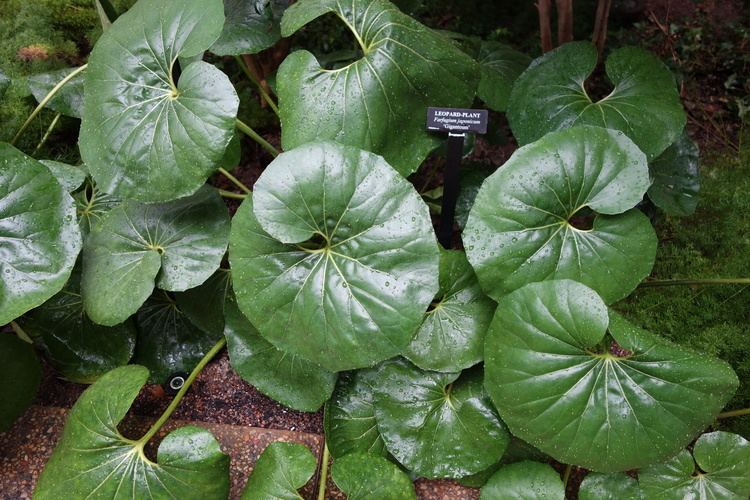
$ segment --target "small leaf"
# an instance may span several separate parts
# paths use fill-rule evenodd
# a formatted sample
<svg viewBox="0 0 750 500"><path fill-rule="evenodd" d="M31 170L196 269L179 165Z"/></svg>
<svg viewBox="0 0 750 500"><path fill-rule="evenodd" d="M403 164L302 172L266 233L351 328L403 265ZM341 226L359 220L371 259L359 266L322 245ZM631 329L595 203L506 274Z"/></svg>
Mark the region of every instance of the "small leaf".
<svg viewBox="0 0 750 500"><path fill-rule="evenodd" d="M183 291L202 284L218 269L227 247L230 221L226 207L215 190L207 186L192 196L161 204L146 204L130 201L111 210L91 232L85 243L82 289L85 309L93 321L109 326L122 322L136 311L152 293L154 286L171 291Z"/></svg>
<svg viewBox="0 0 750 500"><path fill-rule="evenodd" d="M299 411L312 412L316 411L330 398L336 383L336 374L328 371L296 355L279 350L263 338L237 308L231 300L226 306L226 327L224 333L227 338L227 346L232 366L241 377L263 393L286 406Z"/></svg>
<svg viewBox="0 0 750 500"><path fill-rule="evenodd" d="M178 81L175 72L178 58L183 61L208 49L219 36L224 22L222 0L139 0L132 8L120 16L100 38L90 56L85 76L85 103L79 143L81 155L100 189L114 195L146 202L162 202L190 195L197 191L218 166L234 133L239 99L228 77L212 65L198 61L185 65Z"/></svg>
<svg viewBox="0 0 750 500"><path fill-rule="evenodd" d="M508 107L508 118L515 137L521 145L533 142L550 132L578 125L593 125L622 131L652 160L663 152L678 138L686 123L686 115L682 107L673 76L664 64L651 53L637 47L623 47L612 52L606 62L606 74L614 88L606 97L594 102L585 87L585 82L597 65L598 53L590 42L573 42L565 44L535 60L515 82Z"/></svg>
<svg viewBox="0 0 750 500"><path fill-rule="evenodd" d="M149 382L163 384L172 374L180 372L191 372L204 355L212 348L221 336L221 333L217 334L207 333L191 323L172 298L165 291L156 291L137 312L136 319L139 333L134 362L146 366L150 371Z"/></svg>
<svg viewBox="0 0 750 500"><path fill-rule="evenodd" d="M84 236L88 236L93 226L99 223L107 212L122 203L122 200L114 196L108 194L98 189L90 178L86 182L85 187L73 195L76 203L76 210L78 217L79 226Z"/></svg>
<svg viewBox="0 0 750 500"><path fill-rule="evenodd" d="M398 461L418 475L429 478L447 477L456 478L479 472L499 461L509 441L508 432L496 414L482 385L482 370L474 369L461 374L422 371L405 360L392 360L382 364L373 388L375 399L375 413L379 430L388 450Z"/></svg>
<svg viewBox="0 0 750 500"><path fill-rule="evenodd" d="M16 419L22 415L35 399L42 375L41 366L32 345L20 339L13 334L2 332L0 336L0 395L0 433L8 430Z"/></svg>
<svg viewBox="0 0 750 500"><path fill-rule="evenodd" d="M549 456L540 451L527 443L511 435L509 443L499 462L480 472L467 476L465 476L457 480L461 484L468 487L477 488L481 488L498 469L505 465L523 461L549 461Z"/></svg>
<svg viewBox="0 0 750 500"><path fill-rule="evenodd" d="M230 253L235 292L240 309L266 339L282 350L299 355L331 371L339 371L369 366L397 354L406 347L437 290L438 249L428 210L412 186L380 157L358 149L329 142L309 144L282 154L269 165L255 185L253 197L245 200L233 219Z"/></svg>
<svg viewBox="0 0 750 500"><path fill-rule="evenodd" d="M224 333L225 321L225 305L231 294L231 273L229 269L220 268L202 284L175 296L175 300L179 308L187 317L189 321L203 330L219 337Z"/></svg>
<svg viewBox="0 0 750 500"><path fill-rule="evenodd" d="M596 473L588 473L579 487L579 500L642 500L642 493L637 480L623 473L612 473L608 474Z"/></svg>
<svg viewBox="0 0 750 500"><path fill-rule="evenodd" d="M8 144L0 142L0 325L4 325L33 308L38 306L61 290L70 275L81 247L81 236L75 217L75 210L72 199L46 167Z"/></svg>
<svg viewBox="0 0 750 500"><path fill-rule="evenodd" d="M46 166L67 192L71 193L79 188L83 184L86 179L86 171L80 167L66 164L61 162L50 160L39 160L39 162Z"/></svg>
<svg viewBox="0 0 750 500"><path fill-rule="evenodd" d="M594 291L579 283L567 280L531 283L501 299L485 342L485 385L503 420L514 434L562 463L572 464L603 472L620 471L640 467L673 456L711 422L733 394L739 383L731 367L722 361L674 345L629 323L614 312L608 312L604 303Z"/></svg>
<svg viewBox="0 0 750 500"><path fill-rule="evenodd" d="M647 194L654 204L669 214L679 216L685 216L692 215L695 211L699 200L698 196L700 189L699 164L699 152L697 146L685 132L675 142L650 164L650 171L654 181Z"/></svg>
<svg viewBox="0 0 750 500"><path fill-rule="evenodd" d="M503 466L495 473L482 488L480 498L482 500L517 499L542 500L565 500L565 488L559 474L549 465L536 462L526 461Z"/></svg>
<svg viewBox="0 0 750 500"><path fill-rule="evenodd" d="M293 500L302 498L298 492L310 479L316 471L317 461L313 455L306 446L297 443L275 442L267 446L257 461L247 482L242 496L242 500L279 499L286 499Z"/></svg>
<svg viewBox="0 0 750 500"><path fill-rule="evenodd" d="M58 90L54 97L46 104L46 107L63 115L80 119L82 116L84 96L84 74L79 74L74 77ZM33 75L28 77L27 82L29 89L37 101L41 102L55 86L77 68L66 68L46 73Z"/></svg>
<svg viewBox="0 0 750 500"><path fill-rule="evenodd" d="M718 431L702 435L695 443L692 458L688 450L683 450L676 456L663 464L653 465L639 472L639 480L645 498L656 500L680 500L688 498L704 498L740 500L750 498L750 443L739 435Z"/></svg>
<svg viewBox="0 0 750 500"><path fill-rule="evenodd" d="M496 304L482 292L476 277L463 252L452 250L441 250L439 280L440 287L431 309L425 313L424 320L403 355L421 369L445 372L457 372L481 362L483 358L484 335L492 319Z"/></svg>
<svg viewBox="0 0 750 500"><path fill-rule="evenodd" d="M480 65L481 77L477 93L478 97L489 107L496 111L505 111L508 103L512 88L514 82L530 64L532 58L502 43L492 41L482 41L477 59Z"/></svg>
<svg viewBox="0 0 750 500"><path fill-rule="evenodd" d="M582 126L549 134L536 142L516 151L508 161L485 181L478 193L463 234L468 258L484 290L495 300L527 283L549 279L570 278L592 287L610 303L627 296L651 272L656 254L657 238L648 218L637 210L630 210L640 202L650 184L645 157L629 139L620 133L596 127ZM593 227L576 227L576 221L587 210L593 211Z"/></svg>
<svg viewBox="0 0 750 500"><path fill-rule="evenodd" d="M285 10L292 2L288 0L224 0L224 10L226 18L221 35L211 47L211 52L221 56L230 55L255 54L274 45L281 38L280 29L280 20Z"/></svg>
<svg viewBox="0 0 750 500"><path fill-rule="evenodd" d="M389 455L378 429L375 414L373 391L372 387L376 380L377 370L373 368L341 373L336 384L335 390L325 406L324 425L326 440L331 455L336 459L352 453L363 453L382 456Z"/></svg>
<svg viewBox="0 0 750 500"><path fill-rule="evenodd" d="M81 269L77 266L62 291L37 308L18 320L23 329L45 352L47 358L63 377L73 382L90 384L105 373L116 367L126 365L134 353L137 331L134 322L130 319L113 327L103 327L92 322L85 314L80 293Z"/></svg>
<svg viewBox="0 0 750 500"><path fill-rule="evenodd" d="M478 67L472 59L455 47L451 41L400 12L391 2L382 0L310 0L296 3L285 12L281 25L283 36L289 36L324 13L333 13L347 26L359 43L364 57L336 70L324 70L313 54L304 50L293 52L280 66L277 79L282 127L282 146L288 150L316 140L334 140L340 143L361 148L383 156L398 172L405 176L415 171L427 156L440 142L439 138L425 131L426 107L433 106L466 108L472 105L479 77Z"/></svg>
<svg viewBox="0 0 750 500"><path fill-rule="evenodd" d="M386 499L391 500L416 500L416 495L413 484L408 476L394 464L383 457L359 453L354 453L335 460L332 469L332 478L338 488L346 494L348 500Z"/></svg>
<svg viewBox="0 0 750 500"><path fill-rule="evenodd" d="M61 498L105 498L115 500L138 498L178 498L182 500L203 500L211 498L227 498L229 491L229 457L222 453L219 444L207 430L194 426L183 427L168 434L159 445L157 462L153 462L144 455L144 442L131 440L122 436L117 427L127 412L148 377L148 370L141 366L131 365L111 370L83 393L71 410L60 440L37 482L33 498L40 500L57 500Z"/></svg>

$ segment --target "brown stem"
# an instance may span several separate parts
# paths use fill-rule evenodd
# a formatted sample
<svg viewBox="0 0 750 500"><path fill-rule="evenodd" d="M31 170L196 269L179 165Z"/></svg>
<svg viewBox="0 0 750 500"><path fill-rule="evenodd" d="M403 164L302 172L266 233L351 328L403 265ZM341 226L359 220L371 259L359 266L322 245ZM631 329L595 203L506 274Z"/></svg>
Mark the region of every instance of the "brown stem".
<svg viewBox="0 0 750 500"><path fill-rule="evenodd" d="M558 35L558 46L573 40L573 4L572 0L556 0Z"/></svg>
<svg viewBox="0 0 750 500"><path fill-rule="evenodd" d="M597 5L594 29L592 37L592 41L597 48L600 59L602 54L606 40L608 20L611 4L611 0L599 0Z"/></svg>
<svg viewBox="0 0 750 500"><path fill-rule="evenodd" d="M552 40L552 36L550 16L551 6L551 0L538 0L536 6L538 10L539 17L540 33L542 53L548 52L553 49Z"/></svg>

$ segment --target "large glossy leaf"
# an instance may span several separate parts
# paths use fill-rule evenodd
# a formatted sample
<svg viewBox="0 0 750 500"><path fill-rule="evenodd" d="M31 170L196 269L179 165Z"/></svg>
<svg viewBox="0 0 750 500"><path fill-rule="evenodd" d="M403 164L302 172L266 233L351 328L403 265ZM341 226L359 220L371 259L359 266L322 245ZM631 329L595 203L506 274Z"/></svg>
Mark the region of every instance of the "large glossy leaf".
<svg viewBox="0 0 750 500"><path fill-rule="evenodd" d="M472 104L479 75L477 64L447 39L402 13L390 2L383 0L307 0L293 5L285 12L281 26L283 36L288 36L323 14L333 12L350 29L363 52L363 57L339 69L331 70L322 69L318 60L308 51L293 52L282 64L278 73L278 89L282 127L282 144L286 150L317 139L330 139L380 154L404 176L416 170L430 151L439 144L438 138L429 135L425 130L426 107L435 106L467 108Z"/></svg>
<svg viewBox="0 0 750 500"><path fill-rule="evenodd" d="M532 58L502 43L491 41L482 41L477 59L480 65L481 77L477 92L478 96L487 106L496 111L506 111L513 84L528 66Z"/></svg>
<svg viewBox="0 0 750 500"><path fill-rule="evenodd" d="M596 473L589 473L584 479L580 486L579 493L579 500L642 500L642 493L637 480L623 473L612 473L608 474Z"/></svg>
<svg viewBox="0 0 750 500"><path fill-rule="evenodd" d="M0 325L4 325L45 301L62 289L74 265L81 246L81 237L76 221L73 200L46 167L8 144L0 143Z"/></svg>
<svg viewBox="0 0 750 500"><path fill-rule="evenodd" d="M82 117L84 94L84 77L82 73L74 77L58 90L54 97L46 104L46 107L61 114L79 119ZM71 73L77 68L66 68L59 70L47 73L33 75L27 78L27 84L30 90L37 101L41 102L47 95L57 84Z"/></svg>
<svg viewBox="0 0 750 500"><path fill-rule="evenodd" d="M361 453L354 453L335 460L332 469L332 477L338 488L346 494L348 500L386 499L391 500L416 500L416 494L412 483L408 475L391 462L380 456Z"/></svg>
<svg viewBox="0 0 750 500"><path fill-rule="evenodd" d="M210 47L220 34L224 21L222 0L139 0L133 7L117 19L98 41L90 56L85 78L85 103L79 143L82 157L102 191L123 197L149 202L167 201L194 193L219 164L234 133L235 121L239 100L229 79L214 66L200 61L193 62L184 67L178 81L175 71L179 61L199 54Z"/></svg>
<svg viewBox="0 0 750 500"><path fill-rule="evenodd" d="M130 201L110 211L102 221L94 227L86 241L84 252L84 263L82 287L85 309L93 321L105 325L118 324L134 313L149 296L156 286L164 290L183 291L202 284L218 269L228 244L230 220L226 207L216 191L209 187L205 187L193 196L162 204L146 204Z"/></svg>
<svg viewBox="0 0 750 500"><path fill-rule="evenodd" d="M42 164L46 166L66 191L71 193L79 188L84 183L87 174L84 168L52 160L39 160Z"/></svg>
<svg viewBox="0 0 750 500"><path fill-rule="evenodd" d="M672 344L632 325L614 312L609 313L604 303L594 291L579 283L568 280L531 283L501 299L485 343L485 385L503 420L514 434L563 463L579 465L596 471L609 472L640 467L672 456L712 421L737 388L738 380L731 367L722 361Z"/></svg>
<svg viewBox="0 0 750 500"><path fill-rule="evenodd" d="M282 154L266 170L255 185L253 197L244 201L233 220L230 254L235 291L240 308L264 337L283 350L300 355L334 372L368 366L397 354L407 345L437 290L438 250L427 208L411 185L379 157L352 147L328 143L313 143Z"/></svg>
<svg viewBox="0 0 750 500"><path fill-rule="evenodd" d="M750 498L750 442L738 435L720 431L702 435L696 442L691 453L685 449L665 463L651 466L639 472L639 481L645 498L656 500L710 499L740 500Z"/></svg>
<svg viewBox="0 0 750 500"><path fill-rule="evenodd" d="M330 396L334 389L336 381L336 374L322 368L297 355L287 353L276 348L262 337L253 326L241 313L233 302L229 302L226 307L226 324L224 332L227 339L227 346L232 366L241 377L269 397L295 410L310 412L317 411Z"/></svg>
<svg viewBox="0 0 750 500"><path fill-rule="evenodd" d="M573 42L566 44L534 61L515 82L508 107L508 118L515 137L522 145L535 141L549 132L578 125L594 125L619 130L627 134L651 160L659 155L677 139L685 126L686 116L681 104L673 76L663 63L652 54L637 47L624 47L614 51L606 60L606 73L614 88L607 96L597 101L591 100L584 83L596 67L598 55L595 47L590 42Z"/></svg>
<svg viewBox="0 0 750 500"><path fill-rule="evenodd" d="M173 373L189 373L206 353L215 345L221 334L207 333L191 323L171 296L160 290L154 293L138 311L136 318L138 330L138 340L135 353L134 362L146 366L150 371L150 383L165 383Z"/></svg>
<svg viewBox="0 0 750 500"><path fill-rule="evenodd" d="M645 157L629 139L620 133L596 127L576 127L551 134L530 145L517 150L508 162L485 181L470 212L463 238L469 260L486 292L496 299L530 282L548 279L570 278L592 287L609 303L625 297L652 271L658 239L646 216L632 208L641 201L650 184ZM574 227L575 219L590 208L596 216L590 229Z"/></svg>
<svg viewBox="0 0 750 500"><path fill-rule="evenodd" d="M248 479L242 496L242 500L297 500L302 498L298 492L310 479L316 471L317 461L307 447L301 444L282 442L274 442L267 446L255 464L252 472Z"/></svg>
<svg viewBox="0 0 750 500"><path fill-rule="evenodd" d="M230 55L253 54L273 46L280 38L280 20L285 10L291 2L290 0L224 0L224 10L226 18L221 35L211 47L210 51L218 55Z"/></svg>
<svg viewBox="0 0 750 500"><path fill-rule="evenodd" d="M650 164L650 172L654 182L648 191L648 195L654 204L669 214L680 216L687 216L693 214L698 204L698 196L700 189L699 164L699 151L697 146L684 131L676 142Z"/></svg>
<svg viewBox="0 0 750 500"><path fill-rule="evenodd" d="M325 403L324 426L327 445L332 456L336 459L351 453L364 453L375 455L387 456L388 452L378 430L375 414L373 391L372 387L377 377L377 368L353 371L340 374L334 391L330 399Z"/></svg>
<svg viewBox="0 0 750 500"><path fill-rule="evenodd" d="M32 345L20 339L13 334L5 333L0 333L0 402L0 433L8 430L16 419L23 413L34 400L41 378L41 367Z"/></svg>
<svg viewBox="0 0 750 500"><path fill-rule="evenodd" d="M565 500L565 487L559 475L550 465L529 461L524 461L504 466L495 473L481 489L480 500L518 499L523 500Z"/></svg>
<svg viewBox="0 0 750 500"><path fill-rule="evenodd" d="M484 294L471 267L462 251L442 250L440 258L439 291L416 334L403 354L409 360L422 369L446 372L458 372L480 362L483 358L484 335L492 319L496 304Z"/></svg>
<svg viewBox="0 0 750 500"><path fill-rule="evenodd" d="M80 270L77 266L63 290L42 305L18 320L23 329L45 352L47 358L66 379L80 383L92 383L99 377L114 368L127 364L134 352L137 332L134 322L129 319L122 323L113 327L106 327L93 323L85 313L80 292Z"/></svg>
<svg viewBox="0 0 750 500"><path fill-rule="evenodd" d="M207 430L194 426L183 427L167 435L159 446L156 462L149 460L142 449L145 443L128 439L122 436L117 428L148 377L148 370L141 366L131 365L112 370L87 389L72 408L61 438L40 477L33 498L41 500L57 500L61 498L80 498L121 500L137 498L171 498L203 500L211 498L227 498L229 491L229 457L221 452L219 444Z"/></svg>
<svg viewBox="0 0 750 500"><path fill-rule="evenodd" d="M482 369L474 369L461 374L422 371L405 360L394 360L383 363L374 384L375 412L378 428L389 452L401 463L418 475L430 478L441 477L462 477L485 469L499 460L509 441L507 430L498 417L482 385Z"/></svg>

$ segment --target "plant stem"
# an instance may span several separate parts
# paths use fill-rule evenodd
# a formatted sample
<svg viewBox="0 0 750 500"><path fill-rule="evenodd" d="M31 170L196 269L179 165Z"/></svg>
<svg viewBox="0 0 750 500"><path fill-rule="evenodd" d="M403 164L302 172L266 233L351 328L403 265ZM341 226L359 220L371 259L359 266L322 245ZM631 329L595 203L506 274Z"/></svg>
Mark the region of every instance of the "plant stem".
<svg viewBox="0 0 750 500"><path fill-rule="evenodd" d="M243 200L247 198L247 194L241 194L221 189L218 189L219 194L223 197L228 198L234 199Z"/></svg>
<svg viewBox="0 0 750 500"><path fill-rule="evenodd" d="M564 471L562 480L563 480L564 487L567 487L571 474L573 465L569 464L568 464L565 469Z"/></svg>
<svg viewBox="0 0 750 500"><path fill-rule="evenodd" d="M61 88L81 72L86 69L87 64L85 64L73 71L52 88L48 94L40 101L38 105L33 111L10 142L13 146L23 132L33 120L57 93Z"/></svg>
<svg viewBox="0 0 750 500"><path fill-rule="evenodd" d="M226 344L226 338L222 336L222 339L214 345L199 362L190 374L187 379L163 414L159 418L141 438L137 441L137 445L143 446L154 437L176 409L194 381L209 362L223 349Z"/></svg>
<svg viewBox="0 0 750 500"><path fill-rule="evenodd" d="M243 183L229 172L225 169L220 167L218 171L239 188L246 193L251 193L251 190Z"/></svg>
<svg viewBox="0 0 750 500"><path fill-rule="evenodd" d="M32 340L29 336L15 321L11 321L10 325L13 330L20 339L28 343L33 344Z"/></svg>
<svg viewBox="0 0 750 500"><path fill-rule="evenodd" d="M61 113L57 113L44 135L33 151L31 156L35 156L46 142L57 124L61 116Z"/></svg>
<svg viewBox="0 0 750 500"><path fill-rule="evenodd" d="M243 60L240 56L235 56L235 58L240 67L247 77L257 88L261 96L266 102L276 115L279 118L279 110L277 106L270 96L266 91L261 84L249 70L247 66Z"/></svg>
<svg viewBox="0 0 750 500"><path fill-rule="evenodd" d="M270 153L271 155L275 157L279 155L279 151L277 150L269 143L250 127L239 119L236 119L236 125L239 130L254 140Z"/></svg>
<svg viewBox="0 0 750 500"><path fill-rule="evenodd" d="M325 500L326 487L327 481L328 472L329 452L327 445L327 441L324 440L324 447L321 465L320 475L319 479L318 500Z"/></svg>
<svg viewBox="0 0 750 500"><path fill-rule="evenodd" d="M721 413L716 417L719 419L750 415L750 408L745 408L743 409L733 410Z"/></svg>
<svg viewBox="0 0 750 500"><path fill-rule="evenodd" d="M655 280L643 282L638 286L643 287L671 286L688 285L715 285L738 284L750 285L750 278L728 278L726 279L706 279L662 280Z"/></svg>

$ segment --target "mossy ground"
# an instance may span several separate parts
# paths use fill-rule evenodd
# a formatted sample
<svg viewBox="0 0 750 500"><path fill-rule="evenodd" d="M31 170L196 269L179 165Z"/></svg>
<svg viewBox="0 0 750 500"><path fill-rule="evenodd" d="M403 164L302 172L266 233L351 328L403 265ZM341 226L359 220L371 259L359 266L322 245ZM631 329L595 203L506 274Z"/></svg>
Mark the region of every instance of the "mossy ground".
<svg viewBox="0 0 750 500"><path fill-rule="evenodd" d="M713 155L704 159L701 166L702 184L701 201L695 215L686 218L658 217L655 226L660 240L655 268L652 275L653 279L684 279L726 277L750 277L750 161L741 155L723 156ZM640 288L629 298L617 304L616 308L640 325L677 343L720 358L730 363L737 373L741 385L727 409L750 407L750 286L732 285L712 286L675 286L652 288ZM720 426L750 438L750 416L721 420Z"/></svg>

